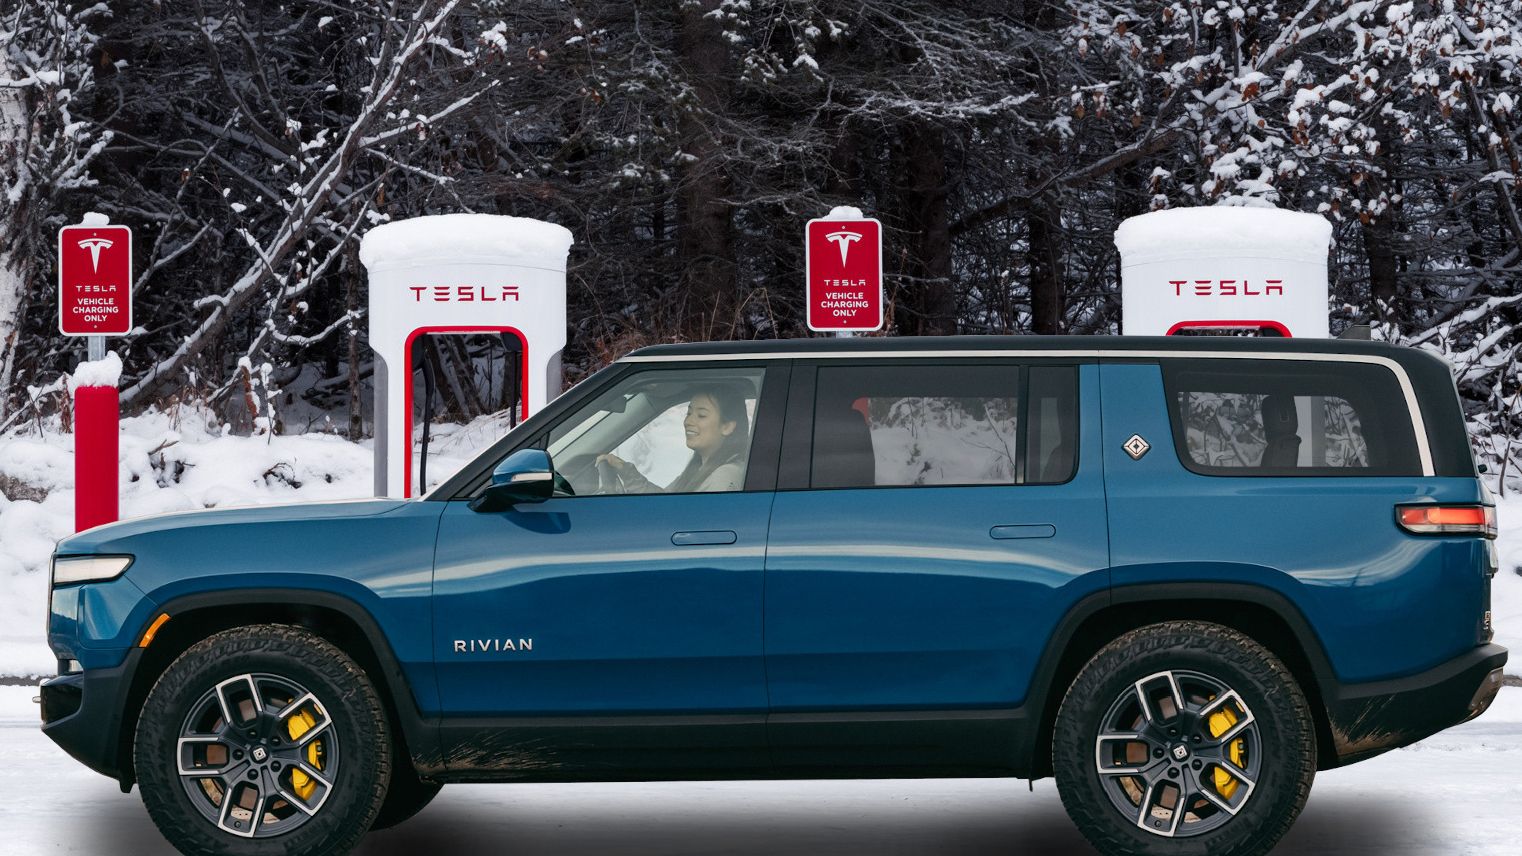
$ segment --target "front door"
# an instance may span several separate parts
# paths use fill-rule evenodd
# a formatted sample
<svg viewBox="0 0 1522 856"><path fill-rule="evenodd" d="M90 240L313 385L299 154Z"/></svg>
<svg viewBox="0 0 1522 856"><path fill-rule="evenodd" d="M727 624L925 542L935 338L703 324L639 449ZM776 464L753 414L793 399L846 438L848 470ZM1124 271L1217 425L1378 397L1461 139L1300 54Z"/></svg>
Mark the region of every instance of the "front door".
<svg viewBox="0 0 1522 856"><path fill-rule="evenodd" d="M757 760L746 752L762 745L766 695L762 657L762 576L773 463L751 459L753 433L778 430L762 405L765 369L739 366L716 371L663 368L631 371L544 434L543 440L568 488L547 501L489 513L473 511L465 498L450 501L441 519L436 557L433 633L448 762L452 769L539 774L599 769L611 776L647 769L745 765Z"/></svg>

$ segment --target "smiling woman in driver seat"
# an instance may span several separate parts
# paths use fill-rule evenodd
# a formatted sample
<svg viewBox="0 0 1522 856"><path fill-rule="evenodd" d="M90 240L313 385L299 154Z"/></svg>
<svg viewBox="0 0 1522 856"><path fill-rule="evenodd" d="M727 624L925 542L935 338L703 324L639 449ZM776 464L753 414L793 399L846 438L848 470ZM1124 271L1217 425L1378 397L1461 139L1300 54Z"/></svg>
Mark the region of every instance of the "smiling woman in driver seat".
<svg viewBox="0 0 1522 856"><path fill-rule="evenodd" d="M663 487L654 484L628 462L611 453L597 456L599 473L611 473L615 492L642 493L656 492L677 493L738 491L743 487L750 434L744 398L740 390L729 386L715 384L697 387L692 392L683 425L686 446L694 451L692 458L675 480ZM603 479L604 492L608 492L608 479Z"/></svg>

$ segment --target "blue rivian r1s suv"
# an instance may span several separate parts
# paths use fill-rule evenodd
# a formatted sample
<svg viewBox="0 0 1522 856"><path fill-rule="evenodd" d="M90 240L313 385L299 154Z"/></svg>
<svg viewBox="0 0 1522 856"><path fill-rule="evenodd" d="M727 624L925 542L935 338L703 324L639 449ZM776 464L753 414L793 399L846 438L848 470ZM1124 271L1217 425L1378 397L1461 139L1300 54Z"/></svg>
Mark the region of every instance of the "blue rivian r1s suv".
<svg viewBox="0 0 1522 856"><path fill-rule="evenodd" d="M639 350L574 388L421 499L215 510L121 522L64 539L54 557L49 635L61 672L42 686L43 730L77 759L129 787L135 782L162 833L185 853L345 853L367 831L411 817L447 782L945 776L1054 777L1072 819L1103 853L1242 855L1268 851L1301 810L1316 772L1405 745L1482 713L1497 692L1506 652L1491 642L1489 584L1496 569L1494 505L1476 472L1448 368L1424 353L1380 344L1298 340L985 337L674 345Z"/></svg>

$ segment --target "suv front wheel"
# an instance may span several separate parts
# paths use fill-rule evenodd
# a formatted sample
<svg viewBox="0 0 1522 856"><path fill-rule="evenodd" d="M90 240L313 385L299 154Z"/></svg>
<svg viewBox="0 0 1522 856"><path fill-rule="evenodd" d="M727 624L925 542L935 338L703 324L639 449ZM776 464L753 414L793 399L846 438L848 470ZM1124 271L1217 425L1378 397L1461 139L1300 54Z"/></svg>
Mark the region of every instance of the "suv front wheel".
<svg viewBox="0 0 1522 856"><path fill-rule="evenodd" d="M168 840L184 854L343 854L353 849L377 815L387 791L392 761L388 721L381 701L365 673L341 650L306 629L282 625L258 625L222 631L190 647L163 672L145 700L136 731L134 760L143 799L152 819Z"/></svg>
<svg viewBox="0 0 1522 856"><path fill-rule="evenodd" d="M1251 638L1224 626L1198 621L1174 621L1138 628L1109 643L1083 668L1067 692L1056 718L1053 749L1054 773L1065 808L1084 835L1104 854L1254 856L1268 852L1289 828L1307 799L1317 765L1315 732L1308 703L1295 678L1278 658Z"/></svg>

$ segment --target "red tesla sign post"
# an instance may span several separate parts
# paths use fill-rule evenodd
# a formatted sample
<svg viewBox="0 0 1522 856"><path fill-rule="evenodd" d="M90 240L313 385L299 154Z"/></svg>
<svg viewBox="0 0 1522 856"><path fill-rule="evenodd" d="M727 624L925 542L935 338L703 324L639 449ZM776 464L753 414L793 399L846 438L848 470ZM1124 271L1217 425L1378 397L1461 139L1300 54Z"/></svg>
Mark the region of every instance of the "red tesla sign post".
<svg viewBox="0 0 1522 856"><path fill-rule="evenodd" d="M74 407L76 491L76 532L117 520L119 513L118 468L119 434L119 402L114 367L105 363L105 335L124 335L131 330L132 245L130 228L89 222L99 215L90 215L85 225L63 227L59 233L59 330L65 336L87 336L90 370L76 370L77 384L73 385Z"/></svg>
<svg viewBox="0 0 1522 856"><path fill-rule="evenodd" d="M812 331L847 332L880 330L884 322L883 303L881 223L875 219L864 218L854 209L845 209L852 217L836 217L842 210L838 209L829 217L810 220L806 227L806 280L807 324Z"/></svg>

